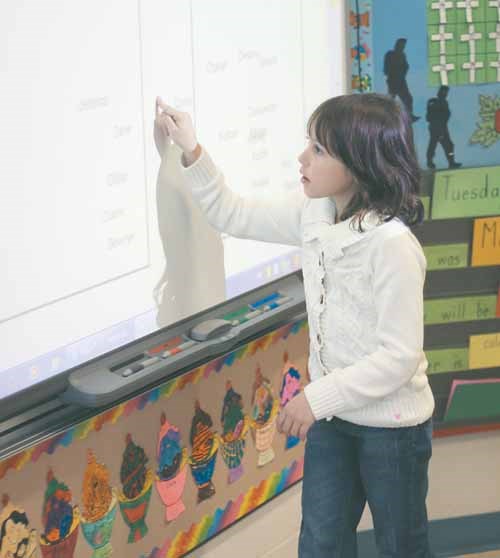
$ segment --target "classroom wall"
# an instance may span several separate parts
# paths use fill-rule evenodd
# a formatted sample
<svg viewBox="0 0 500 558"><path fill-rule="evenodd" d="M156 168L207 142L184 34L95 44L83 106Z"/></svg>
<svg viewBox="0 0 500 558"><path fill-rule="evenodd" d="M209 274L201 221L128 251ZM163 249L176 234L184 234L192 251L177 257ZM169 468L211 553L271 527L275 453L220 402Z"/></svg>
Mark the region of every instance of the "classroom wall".
<svg viewBox="0 0 500 558"><path fill-rule="evenodd" d="M128 433L144 449L154 464L164 397L169 399L168 414L187 440L196 397L221 428L220 415L226 380L236 378L247 366L253 378L239 391L250 409L252 398L252 387L259 358L278 395L287 354L305 375L307 352L307 335L303 326L293 335L281 331L276 338L272 333L246 353L244 348L235 352L235 358L226 357L216 375L217 399L206 395L198 381L214 371L213 365L191 375L183 394L172 397L171 386L160 389L156 395L123 404L111 412L43 442L0 464L0 494L5 494L14 507L26 510L33 552L28 556L37 557L43 524L42 511L49 469L72 490L73 502L83 507L82 483L88 447L103 468L108 468L112 484L119 487L120 463ZM459 242L468 246L464 256L444 260L430 272L426 295L428 301L461 296L477 297L466 307L482 309L466 319L457 312L440 310L428 313L426 348L433 350L458 348L464 352L460 358L446 355L446 368L438 357L431 359L430 378L438 401L437 416L441 429L460 425L496 419L495 408L490 406L486 415L473 392L461 390L461 403L450 418L448 403L455 383L480 378L492 383L500 379L498 344L494 344L490 361L471 364L470 355L482 356L482 348L469 343L474 335L500 337L497 283L500 277L497 236L491 236L485 259L475 265L472 257L474 241L484 226L492 228L500 216L500 194L492 195L494 183L490 182L490 199L473 210L462 199L449 204L435 195L435 185L454 177L457 192L463 194L468 188L467 168L446 174L430 172L425 175L426 188L424 192L430 218L420 237L424 247L439 247L445 257L448 245ZM298 530L300 523L300 467L290 476L290 468L300 461L302 448L299 444L286 453L280 437L276 460L256 466L259 451L249 435L246 456L246 491L238 490L238 484L229 485L221 457L215 472L217 493L197 502L199 488L192 481L186 494L192 506L178 524L162 525L164 510L157 494L152 491L148 514L149 533L129 542L127 524L117 513L111 540L115 555L138 558L155 558L178 555L171 541L182 540L186 551L227 526L225 530L192 553L198 558L280 558L296 556ZM430 473L429 514L431 521L500 511L500 431L477 432L435 439ZM379 69L374 72L372 62L379 61L390 44L383 44L382 37L391 34L379 25L377 36L363 35L370 26L374 6L374 25L383 20L384 2L362 0L361 5L361 41L351 53L363 63L357 79L369 89L385 87ZM461 161L466 164L497 164L498 138L491 144L469 142L476 123L467 118L467 130L460 130L456 119L453 124ZM413 70L428 62L416 58L416 44L423 41L422 53L426 47L425 11L419 2L413 2L418 18L406 18L397 29L390 30L394 39L413 30L413 21L421 21L420 35L409 35L408 55ZM421 119L416 129L421 162L428 138L423 116L430 89L418 93L418 72L409 79ZM478 94L497 99L493 84L469 84L467 92L454 86L453 103L474 89L476 117L479 111ZM141 411L149 405L145 412L154 415L154 433L130 419L132 412ZM91 555L91 549L81 532L75 556L82 558ZM367 509L359 525L362 532L373 528ZM500 181L500 166L488 172L491 181ZM479 170L469 176L482 181L486 171ZM447 165L441 154L435 158L439 169ZM238 501L238 511L227 513L233 501ZM489 298L478 305L478 292ZM7 555L0 542L0 558ZM353 29L353 35L359 39L359 29ZM434 218L441 215L443 226ZM455 115L462 110L454 106Z"/></svg>

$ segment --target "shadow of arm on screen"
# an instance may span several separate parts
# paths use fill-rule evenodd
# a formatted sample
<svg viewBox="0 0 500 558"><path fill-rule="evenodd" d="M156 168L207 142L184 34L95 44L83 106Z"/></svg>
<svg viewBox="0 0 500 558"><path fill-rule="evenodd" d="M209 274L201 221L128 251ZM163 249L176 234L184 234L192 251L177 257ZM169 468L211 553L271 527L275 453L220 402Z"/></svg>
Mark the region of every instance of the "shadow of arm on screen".
<svg viewBox="0 0 500 558"><path fill-rule="evenodd" d="M162 152L162 159L157 179L156 198L159 233L165 258L165 266L164 271L155 289L158 308L157 322L160 328L225 300L224 250L220 233L211 226L193 199L180 168L181 151L174 145L169 145L167 141Z"/></svg>

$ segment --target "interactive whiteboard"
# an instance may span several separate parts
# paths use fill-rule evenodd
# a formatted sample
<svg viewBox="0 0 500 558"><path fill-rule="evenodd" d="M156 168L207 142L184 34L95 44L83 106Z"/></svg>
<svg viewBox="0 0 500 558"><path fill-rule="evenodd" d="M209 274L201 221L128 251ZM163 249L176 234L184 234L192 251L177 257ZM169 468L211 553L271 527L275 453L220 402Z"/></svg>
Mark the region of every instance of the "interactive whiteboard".
<svg viewBox="0 0 500 558"><path fill-rule="evenodd" d="M177 108L192 113L200 140L224 172L229 187L244 195L273 196L300 187L297 157L304 145L306 119L318 103L345 90L345 47L343 3L330 0L101 0L71 1L4 0L0 6L0 76L0 140L3 157L0 169L1 253L4 271L0 276L0 399L169 324L301 267L297 248L239 240L219 235L203 221L180 181L168 185L169 162L161 160L153 137L154 103L158 95Z"/></svg>

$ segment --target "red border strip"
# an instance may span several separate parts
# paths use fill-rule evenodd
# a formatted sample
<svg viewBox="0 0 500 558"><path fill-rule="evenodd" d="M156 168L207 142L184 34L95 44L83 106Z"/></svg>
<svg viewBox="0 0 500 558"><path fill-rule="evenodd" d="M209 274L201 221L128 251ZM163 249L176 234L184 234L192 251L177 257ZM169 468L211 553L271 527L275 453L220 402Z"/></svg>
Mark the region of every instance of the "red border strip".
<svg viewBox="0 0 500 558"><path fill-rule="evenodd" d="M440 428L434 431L433 436L435 438L441 438L453 436L470 434L500 430L500 423L491 423L489 424L475 425L458 427L450 428Z"/></svg>

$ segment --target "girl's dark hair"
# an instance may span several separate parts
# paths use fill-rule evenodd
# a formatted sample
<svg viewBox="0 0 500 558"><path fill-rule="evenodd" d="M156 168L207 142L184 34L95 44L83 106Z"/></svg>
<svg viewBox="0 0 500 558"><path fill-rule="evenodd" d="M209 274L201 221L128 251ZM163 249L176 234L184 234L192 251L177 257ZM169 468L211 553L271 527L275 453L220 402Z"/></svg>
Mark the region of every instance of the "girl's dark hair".
<svg viewBox="0 0 500 558"><path fill-rule="evenodd" d="M421 223L424 217L424 207L418 196L420 187L420 168L417 160L410 117L406 109L389 96L371 93L338 96L323 102L310 117L307 128L310 135L323 145L330 155L341 160L350 172L359 188L339 218L341 222L355 216L358 220L358 229L362 231L361 224L362 220L367 211L374 210L387 221L397 217L409 226Z"/></svg>

